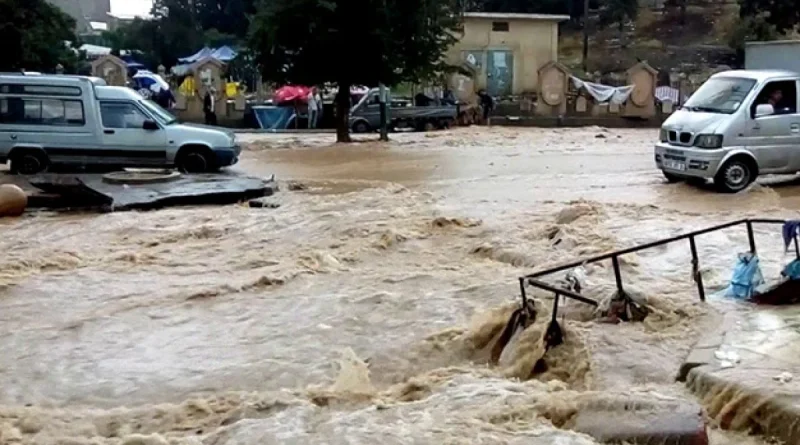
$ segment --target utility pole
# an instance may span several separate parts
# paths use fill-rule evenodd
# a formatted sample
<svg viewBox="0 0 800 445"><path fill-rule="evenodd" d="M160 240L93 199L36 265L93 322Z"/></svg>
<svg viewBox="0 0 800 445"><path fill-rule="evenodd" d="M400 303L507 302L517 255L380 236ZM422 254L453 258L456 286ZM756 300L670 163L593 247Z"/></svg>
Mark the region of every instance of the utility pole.
<svg viewBox="0 0 800 445"><path fill-rule="evenodd" d="M388 95L388 90L382 82L379 86L379 96L380 118L380 141L388 141L387 109Z"/></svg>
<svg viewBox="0 0 800 445"><path fill-rule="evenodd" d="M582 66L584 73L588 72L588 56L589 34L589 0L584 0L583 23L583 43Z"/></svg>

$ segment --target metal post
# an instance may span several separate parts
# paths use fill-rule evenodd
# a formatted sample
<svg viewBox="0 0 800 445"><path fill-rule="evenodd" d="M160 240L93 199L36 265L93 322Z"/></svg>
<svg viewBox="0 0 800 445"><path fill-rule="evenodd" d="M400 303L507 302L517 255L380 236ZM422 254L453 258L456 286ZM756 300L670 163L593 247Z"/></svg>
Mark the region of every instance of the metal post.
<svg viewBox="0 0 800 445"><path fill-rule="evenodd" d="M554 294L554 301L552 313L552 322L557 322L557 315L559 304L560 295L557 291Z"/></svg>
<svg viewBox="0 0 800 445"><path fill-rule="evenodd" d="M800 259L800 247L798 244L798 238L796 232L793 237L794 239L794 243L796 254L796 258L799 259Z"/></svg>
<svg viewBox="0 0 800 445"><path fill-rule="evenodd" d="M584 72L588 74L588 56L589 34L589 28L588 30L589 22L589 0L584 0L583 23L583 42L582 67Z"/></svg>
<svg viewBox="0 0 800 445"><path fill-rule="evenodd" d="M624 292L622 284L621 273L618 258L615 254L612 258L612 263L614 271L617 288L619 295L622 296Z"/></svg>
<svg viewBox="0 0 800 445"><path fill-rule="evenodd" d="M525 289L525 279L526 278L523 277L519 278L519 280L520 289L522 300L522 307L525 308L527 307L527 297Z"/></svg>
<svg viewBox="0 0 800 445"><path fill-rule="evenodd" d="M748 220L746 223L749 242L751 254L755 255L757 254L755 241L752 222Z"/></svg>
<svg viewBox="0 0 800 445"><path fill-rule="evenodd" d="M690 246L692 257L692 271L693 277L697 285L698 289L699 296L701 301L705 302L705 298L704 287L702 279L702 276L699 271L699 260L695 240L693 236L689 238L690 242Z"/></svg>
<svg viewBox="0 0 800 445"><path fill-rule="evenodd" d="M387 111L387 88L382 84L380 84L379 104L380 108L380 141L388 141L388 134Z"/></svg>

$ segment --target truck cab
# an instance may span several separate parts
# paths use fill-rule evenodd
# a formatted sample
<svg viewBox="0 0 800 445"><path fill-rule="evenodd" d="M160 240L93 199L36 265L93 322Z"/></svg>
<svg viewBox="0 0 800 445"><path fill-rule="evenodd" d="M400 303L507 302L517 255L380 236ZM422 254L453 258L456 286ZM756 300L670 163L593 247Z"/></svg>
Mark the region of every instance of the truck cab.
<svg viewBox="0 0 800 445"><path fill-rule="evenodd" d="M734 70L716 74L708 79L687 101L684 105L667 119L661 127L659 142L655 146L655 163L670 182L685 180L698 181L712 180L720 192L733 193L746 189L760 174L791 174L800 171L800 115L798 109L800 86L800 74L779 70Z"/></svg>

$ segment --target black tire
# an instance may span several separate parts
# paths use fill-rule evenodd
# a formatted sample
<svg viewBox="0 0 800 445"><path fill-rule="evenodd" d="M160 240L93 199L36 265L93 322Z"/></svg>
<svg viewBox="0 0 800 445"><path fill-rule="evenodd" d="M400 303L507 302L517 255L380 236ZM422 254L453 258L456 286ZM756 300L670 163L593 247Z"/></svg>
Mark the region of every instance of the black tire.
<svg viewBox="0 0 800 445"><path fill-rule="evenodd" d="M675 183L680 182L684 180L682 177L675 175L666 171L662 170L663 175L669 183Z"/></svg>
<svg viewBox="0 0 800 445"><path fill-rule="evenodd" d="M218 170L211 153L208 149L200 148L189 148L182 151L181 152L176 160L176 168L183 173L202 173L213 172Z"/></svg>
<svg viewBox="0 0 800 445"><path fill-rule="evenodd" d="M367 133L371 131L371 128L369 124L365 121L357 121L353 126L353 131L356 133Z"/></svg>
<svg viewBox="0 0 800 445"><path fill-rule="evenodd" d="M12 154L10 162L10 172L13 174L30 175L45 172L50 164L46 154L38 150L26 150L16 151Z"/></svg>
<svg viewBox="0 0 800 445"><path fill-rule="evenodd" d="M752 162L744 158L735 158L726 162L719 170L714 180L715 187L722 193L737 193L747 188L756 179L757 171Z"/></svg>

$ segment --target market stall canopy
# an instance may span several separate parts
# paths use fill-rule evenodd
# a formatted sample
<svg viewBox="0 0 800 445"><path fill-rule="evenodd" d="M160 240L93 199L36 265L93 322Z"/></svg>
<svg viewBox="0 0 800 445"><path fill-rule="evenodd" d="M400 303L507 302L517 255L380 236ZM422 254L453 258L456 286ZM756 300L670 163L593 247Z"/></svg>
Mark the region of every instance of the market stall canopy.
<svg viewBox="0 0 800 445"><path fill-rule="evenodd" d="M182 64L191 64L206 58L212 58L224 62L228 62L234 59L238 53L228 46L224 46L214 49L205 47L193 55L183 58L177 60Z"/></svg>

